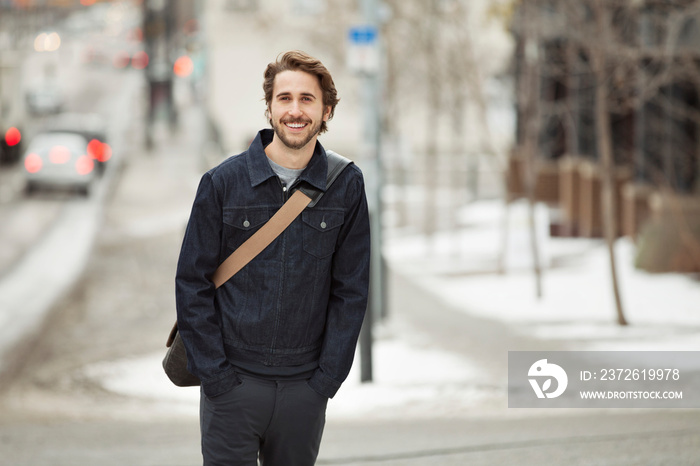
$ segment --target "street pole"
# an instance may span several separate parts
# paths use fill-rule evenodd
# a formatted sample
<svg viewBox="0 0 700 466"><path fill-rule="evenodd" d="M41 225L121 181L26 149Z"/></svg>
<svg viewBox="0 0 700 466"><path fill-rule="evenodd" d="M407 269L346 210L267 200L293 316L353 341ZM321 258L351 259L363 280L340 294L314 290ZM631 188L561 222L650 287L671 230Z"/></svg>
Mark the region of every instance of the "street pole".
<svg viewBox="0 0 700 466"><path fill-rule="evenodd" d="M381 136L380 89L381 51L378 32L379 28L378 5L376 0L362 0L362 10L365 26L375 31L374 46L376 50L376 63L369 65L362 73L364 97L364 139L365 153L372 162L370 176L368 204L370 209L371 245L372 249L370 271L371 277L368 309L360 338L361 372L361 382L367 382L372 381L372 356L373 338L372 331L373 323L385 314L383 305L385 293L382 252L382 206L381 202L382 168L380 153Z"/></svg>
<svg viewBox="0 0 700 466"><path fill-rule="evenodd" d="M164 106L170 130L174 130L177 124L177 114L173 99L173 73L171 60L174 20L174 3L163 0L144 0L143 5L143 25L145 49L149 58L148 63L144 70L149 86L149 103L145 139L146 149L151 150L154 145L153 132L158 113Z"/></svg>

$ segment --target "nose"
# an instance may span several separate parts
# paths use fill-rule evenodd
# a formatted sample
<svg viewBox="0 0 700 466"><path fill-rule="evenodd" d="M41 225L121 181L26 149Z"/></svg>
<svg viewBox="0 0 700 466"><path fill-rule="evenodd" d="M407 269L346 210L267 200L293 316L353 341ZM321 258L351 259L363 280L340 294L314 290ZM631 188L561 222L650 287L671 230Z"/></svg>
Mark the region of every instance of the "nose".
<svg viewBox="0 0 700 466"><path fill-rule="evenodd" d="M300 109L298 101L294 101L289 108L288 112L290 116L297 117L302 115L302 113Z"/></svg>

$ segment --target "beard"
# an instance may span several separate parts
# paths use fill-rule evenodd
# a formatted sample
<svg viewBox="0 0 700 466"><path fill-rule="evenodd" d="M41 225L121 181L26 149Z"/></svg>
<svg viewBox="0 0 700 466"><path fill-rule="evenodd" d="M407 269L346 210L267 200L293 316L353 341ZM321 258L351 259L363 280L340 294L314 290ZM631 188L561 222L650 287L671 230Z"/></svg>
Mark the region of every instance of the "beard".
<svg viewBox="0 0 700 466"><path fill-rule="evenodd" d="M284 130L284 123L304 123L313 124L309 121L289 120L279 121L279 124L272 122L273 129L276 135L285 146L291 149L298 150L304 147L315 137L320 133L321 126L320 122L313 126L307 127L307 132L294 135L293 138L288 137Z"/></svg>

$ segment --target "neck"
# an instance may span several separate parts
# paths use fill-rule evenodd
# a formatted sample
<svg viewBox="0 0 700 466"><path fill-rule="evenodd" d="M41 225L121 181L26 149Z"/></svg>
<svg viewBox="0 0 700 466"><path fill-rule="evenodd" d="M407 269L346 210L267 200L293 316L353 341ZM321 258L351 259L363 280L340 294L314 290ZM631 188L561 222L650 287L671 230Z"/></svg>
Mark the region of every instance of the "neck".
<svg viewBox="0 0 700 466"><path fill-rule="evenodd" d="M265 153L275 163L285 168L292 169L302 169L307 166L313 155L316 144L316 137L300 149L292 149L286 146L275 134L271 143L265 147Z"/></svg>

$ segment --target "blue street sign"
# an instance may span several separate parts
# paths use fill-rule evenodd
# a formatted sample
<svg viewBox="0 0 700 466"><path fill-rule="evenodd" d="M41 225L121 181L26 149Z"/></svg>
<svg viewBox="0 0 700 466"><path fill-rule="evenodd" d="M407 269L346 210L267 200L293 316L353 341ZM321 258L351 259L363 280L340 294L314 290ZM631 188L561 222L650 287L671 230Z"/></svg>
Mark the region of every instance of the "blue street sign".
<svg viewBox="0 0 700 466"><path fill-rule="evenodd" d="M350 42L354 45L372 45L376 42L377 38L377 27L366 25L368 26L358 26L350 28L348 35Z"/></svg>

